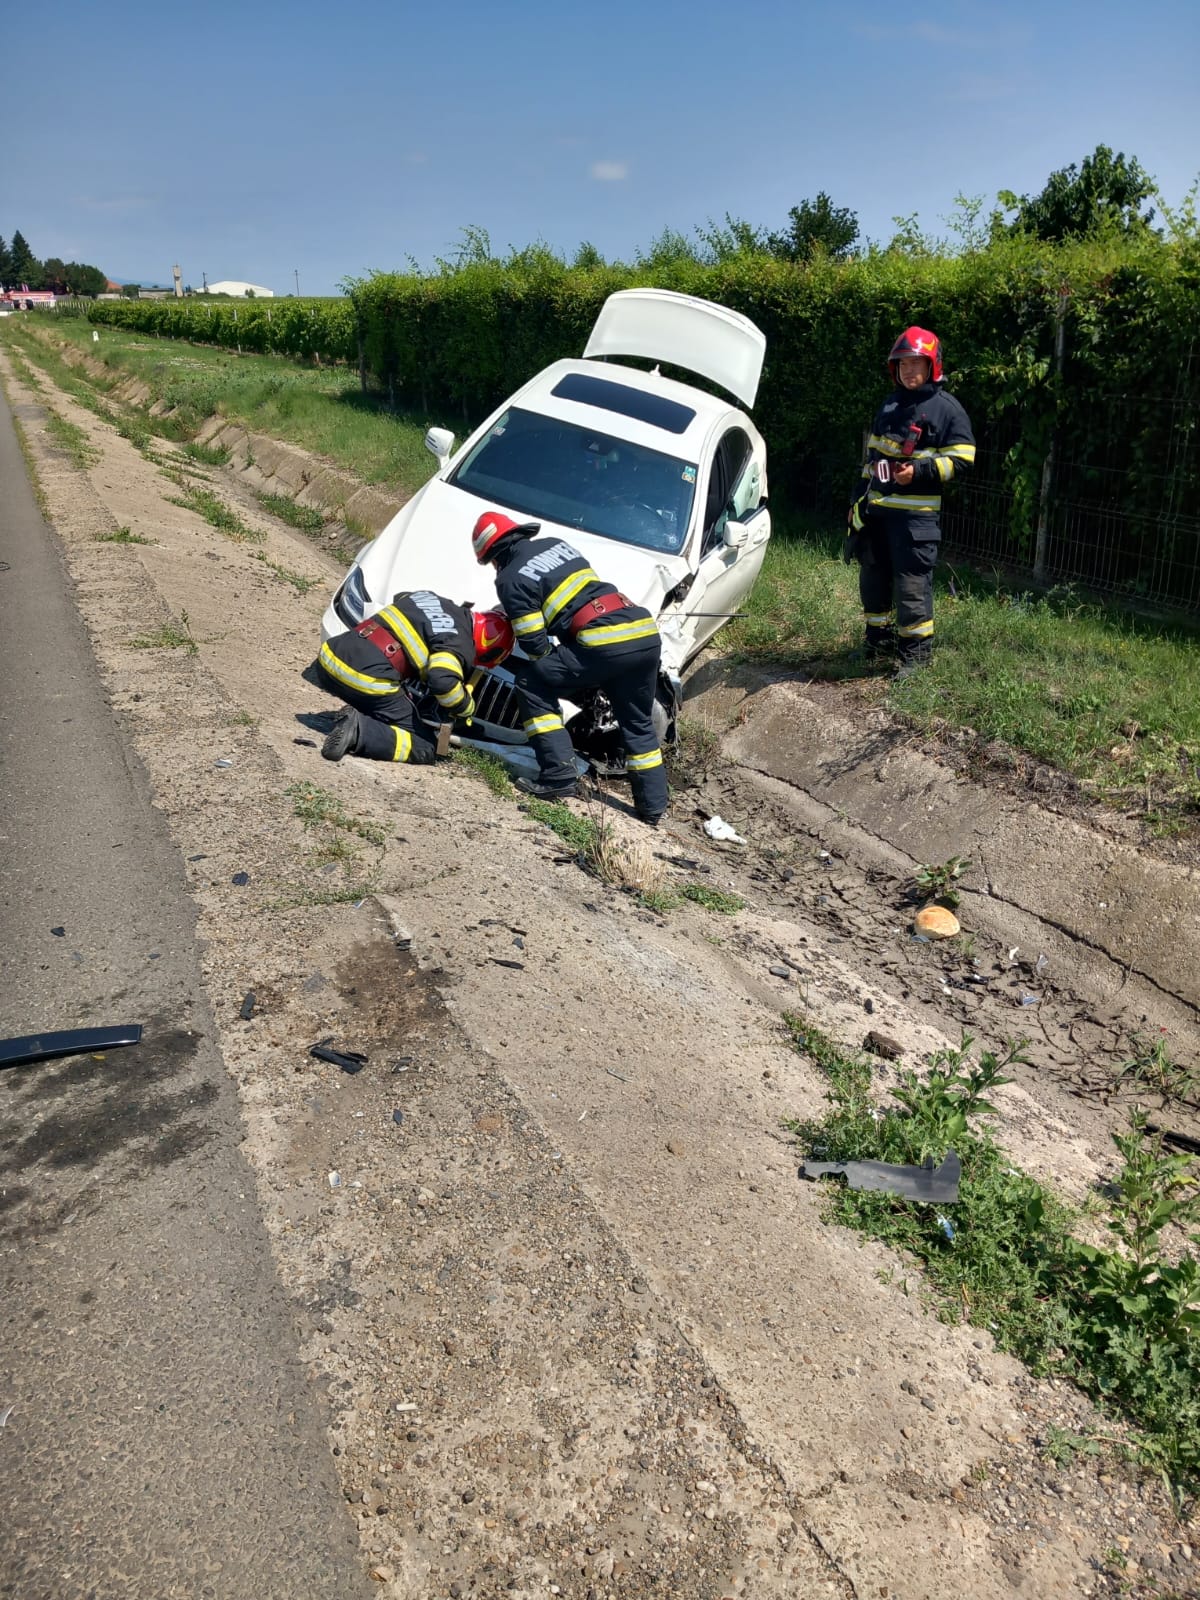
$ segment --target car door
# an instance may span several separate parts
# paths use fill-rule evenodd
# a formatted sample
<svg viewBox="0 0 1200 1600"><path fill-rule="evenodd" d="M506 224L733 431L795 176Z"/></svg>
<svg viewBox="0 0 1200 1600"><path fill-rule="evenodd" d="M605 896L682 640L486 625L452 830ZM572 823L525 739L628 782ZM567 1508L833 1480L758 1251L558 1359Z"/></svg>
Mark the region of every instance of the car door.
<svg viewBox="0 0 1200 1600"><path fill-rule="evenodd" d="M690 639L687 655L693 654L719 629L749 591L761 567L770 530L770 515L761 503L762 472L749 435L740 426L727 427L714 452L706 485L697 577L685 603ZM725 544L725 528L731 517L750 524L745 544L735 548Z"/></svg>

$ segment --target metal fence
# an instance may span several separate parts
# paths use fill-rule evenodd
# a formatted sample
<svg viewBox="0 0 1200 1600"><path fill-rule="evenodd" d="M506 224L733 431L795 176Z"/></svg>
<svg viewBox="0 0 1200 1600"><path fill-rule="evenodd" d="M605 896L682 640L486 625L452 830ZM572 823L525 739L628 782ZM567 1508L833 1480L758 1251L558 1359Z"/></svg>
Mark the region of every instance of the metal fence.
<svg viewBox="0 0 1200 1600"><path fill-rule="evenodd" d="M1013 416L991 427L975 418L979 449L976 469L949 498L944 518L945 554L952 561L956 553L971 563L1025 572L1038 583L1071 583L1099 593L1200 615L1200 365L1193 350L1176 373L1154 375L1164 392L1137 394L1066 393L1059 433L1048 452L1037 502L1018 511L1012 487L1004 472L1005 458L1019 437L1020 419Z"/></svg>

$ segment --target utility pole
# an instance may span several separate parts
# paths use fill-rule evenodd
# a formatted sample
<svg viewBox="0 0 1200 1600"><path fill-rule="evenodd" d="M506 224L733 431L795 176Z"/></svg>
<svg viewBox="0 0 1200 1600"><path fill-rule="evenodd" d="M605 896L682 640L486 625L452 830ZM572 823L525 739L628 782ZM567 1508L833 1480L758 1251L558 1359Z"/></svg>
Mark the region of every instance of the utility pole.
<svg viewBox="0 0 1200 1600"><path fill-rule="evenodd" d="M208 290L206 273L202 271L202 292L207 294Z"/></svg>
<svg viewBox="0 0 1200 1600"><path fill-rule="evenodd" d="M180 266L176 263L173 267L174 288L175 298L183 298L183 292Z"/></svg>
<svg viewBox="0 0 1200 1600"><path fill-rule="evenodd" d="M298 269L294 269L296 298L299 298L299 286Z"/></svg>

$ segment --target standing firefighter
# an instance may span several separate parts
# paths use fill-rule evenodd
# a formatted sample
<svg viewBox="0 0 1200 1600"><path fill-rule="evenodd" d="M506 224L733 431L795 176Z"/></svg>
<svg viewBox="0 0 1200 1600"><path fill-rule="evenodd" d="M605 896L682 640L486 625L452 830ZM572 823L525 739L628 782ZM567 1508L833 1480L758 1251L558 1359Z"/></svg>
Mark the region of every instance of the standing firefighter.
<svg viewBox="0 0 1200 1600"><path fill-rule="evenodd" d="M944 390L940 340L932 332L913 326L899 335L887 359L895 389L875 417L862 474L867 483L849 511L845 559L860 562L859 588L865 616L867 660L877 664L894 655L901 673L930 662L934 629L932 577L937 558L942 488L974 463L976 448L970 422L961 404Z"/></svg>
<svg viewBox="0 0 1200 1600"><path fill-rule="evenodd" d="M528 660L517 667L514 678L523 724L539 763L539 780L518 779L518 787L540 798L559 798L576 792L577 776L573 746L564 725L559 695L598 688L609 698L626 750L626 761L637 817L653 827L667 810L668 789L659 740L652 719L662 643L652 616L598 577L585 558L568 541L538 536L540 523L518 524L502 513L489 510L476 521L471 540L478 561L495 567L497 597Z"/></svg>
<svg viewBox="0 0 1200 1600"><path fill-rule="evenodd" d="M336 762L348 754L375 760L427 764L435 760L437 731L421 720L411 692L420 684L430 693L448 720L470 721L475 708L467 680L477 666L495 666L506 658L513 645L513 632L502 612L474 612L429 591L396 593L391 602L352 630L322 643L316 669L324 687L348 703L323 743L322 756Z"/></svg>

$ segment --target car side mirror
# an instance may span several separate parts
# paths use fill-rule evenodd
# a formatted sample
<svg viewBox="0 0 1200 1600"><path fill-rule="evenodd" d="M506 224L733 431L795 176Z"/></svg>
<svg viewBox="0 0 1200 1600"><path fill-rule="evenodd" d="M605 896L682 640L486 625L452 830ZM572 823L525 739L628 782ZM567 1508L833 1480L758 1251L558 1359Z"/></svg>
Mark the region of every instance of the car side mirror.
<svg viewBox="0 0 1200 1600"><path fill-rule="evenodd" d="M440 467L444 467L449 459L454 447L455 437L451 431L443 428L430 428L426 433L424 441L425 446L437 459Z"/></svg>
<svg viewBox="0 0 1200 1600"><path fill-rule="evenodd" d="M745 545L748 537L748 530L745 523L729 518L725 524L722 537L723 546L729 549L739 549Z"/></svg>

